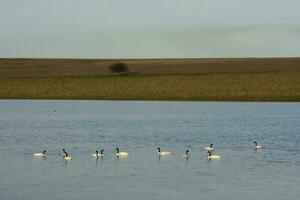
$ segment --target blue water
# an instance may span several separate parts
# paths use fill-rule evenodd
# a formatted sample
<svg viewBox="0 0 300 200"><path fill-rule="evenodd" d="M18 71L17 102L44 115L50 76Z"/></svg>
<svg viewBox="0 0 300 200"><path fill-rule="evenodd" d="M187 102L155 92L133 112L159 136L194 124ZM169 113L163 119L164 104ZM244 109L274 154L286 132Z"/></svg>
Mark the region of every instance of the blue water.
<svg viewBox="0 0 300 200"><path fill-rule="evenodd" d="M260 199L298 199L300 194L300 103L220 103L198 102L160 102L86 101L50 101L0 100L0 199L126 199L130 200L139 199L228 199L232 200L239 199L247 200ZM208 161L203 146L212 142L215 147L215 153L222 156L221 160ZM90 154L101 147L105 149L104 158L97 161L91 158ZM114 149L117 145L122 150L129 152L129 157L117 159L114 155ZM172 156L158 158L155 153L158 145L164 150L173 152ZM71 162L62 161L61 148L65 148L74 157ZM35 152L39 152L45 149L49 152L46 159L36 159L31 155ZM252 150L255 139L266 147L259 151ZM185 160L180 157L186 149L190 149L190 160Z"/></svg>

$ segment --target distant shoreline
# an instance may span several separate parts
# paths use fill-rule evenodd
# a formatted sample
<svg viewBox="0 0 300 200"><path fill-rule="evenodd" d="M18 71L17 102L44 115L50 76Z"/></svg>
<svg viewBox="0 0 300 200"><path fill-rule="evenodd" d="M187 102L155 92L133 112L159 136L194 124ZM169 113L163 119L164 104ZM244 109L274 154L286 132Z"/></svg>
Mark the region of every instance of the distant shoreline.
<svg viewBox="0 0 300 200"><path fill-rule="evenodd" d="M214 59L208 58L206 59L123 59L119 60L103 59L0 59L0 99L57 99L100 100L139 100L162 101L253 101L261 102L266 101L275 102L279 101L288 102L300 102L300 58L218 58ZM123 75L114 75L108 69L109 65L117 62L125 62L128 66L131 73Z"/></svg>

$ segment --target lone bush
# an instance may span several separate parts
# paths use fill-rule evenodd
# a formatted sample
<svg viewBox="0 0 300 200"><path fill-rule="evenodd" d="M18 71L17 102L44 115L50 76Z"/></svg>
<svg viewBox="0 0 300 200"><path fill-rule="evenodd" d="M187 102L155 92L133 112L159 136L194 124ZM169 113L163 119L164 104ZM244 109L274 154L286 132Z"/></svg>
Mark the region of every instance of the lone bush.
<svg viewBox="0 0 300 200"><path fill-rule="evenodd" d="M110 71L114 73L125 73L129 71L128 68L127 64L125 63L113 63L115 64L111 64L109 67Z"/></svg>

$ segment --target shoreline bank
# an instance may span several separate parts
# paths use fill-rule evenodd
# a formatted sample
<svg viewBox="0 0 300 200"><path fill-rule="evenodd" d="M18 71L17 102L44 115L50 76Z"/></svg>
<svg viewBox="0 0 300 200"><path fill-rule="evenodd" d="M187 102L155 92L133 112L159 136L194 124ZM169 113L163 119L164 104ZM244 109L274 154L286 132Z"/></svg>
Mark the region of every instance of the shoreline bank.
<svg viewBox="0 0 300 200"><path fill-rule="evenodd" d="M276 101L300 102L300 58L202 58L200 59L0 59L0 99L63 99L120 100L189 101ZM120 75L109 72L109 65L119 62L125 62L129 69L129 73Z"/></svg>

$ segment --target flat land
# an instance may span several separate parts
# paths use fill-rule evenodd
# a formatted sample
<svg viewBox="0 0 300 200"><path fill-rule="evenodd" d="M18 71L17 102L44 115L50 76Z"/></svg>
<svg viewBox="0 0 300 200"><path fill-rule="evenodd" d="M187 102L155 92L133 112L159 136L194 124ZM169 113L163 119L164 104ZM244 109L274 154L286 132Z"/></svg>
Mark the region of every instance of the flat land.
<svg viewBox="0 0 300 200"><path fill-rule="evenodd" d="M254 58L232 59L127 59L123 60L95 59L0 59L0 98L5 99L92 99L115 100L184 100L227 101L300 101L300 58ZM110 73L108 65L122 61L128 65L130 73L119 75Z"/></svg>

